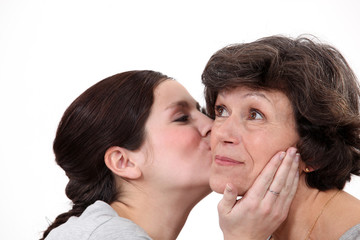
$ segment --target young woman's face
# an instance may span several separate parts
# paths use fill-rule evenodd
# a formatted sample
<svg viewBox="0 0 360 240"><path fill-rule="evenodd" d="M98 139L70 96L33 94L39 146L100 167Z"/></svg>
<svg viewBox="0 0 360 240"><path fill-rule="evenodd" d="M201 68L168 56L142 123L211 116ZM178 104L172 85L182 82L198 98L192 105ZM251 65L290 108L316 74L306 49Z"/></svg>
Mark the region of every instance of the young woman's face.
<svg viewBox="0 0 360 240"><path fill-rule="evenodd" d="M299 138L296 129L295 121L290 101L281 91L257 91L242 87L238 87L229 91L220 92L215 103L215 114L216 116L212 130L211 142L212 154L212 162L210 178L210 185L212 189L217 192L222 193L226 184L231 182L236 186L240 195L242 195L248 190L269 160L279 151L284 151L291 146L295 146Z"/></svg>
<svg viewBox="0 0 360 240"><path fill-rule="evenodd" d="M154 92L154 101L149 118L146 124L146 134L144 147L147 155L144 169L143 170L144 177L150 182L155 182L161 189L168 188L172 190L177 187L184 189L199 188L206 189L207 193L210 193L209 182L209 174L211 163L210 136L210 132L212 125L212 120L202 113L200 111L198 104L183 86L174 80L167 80L158 85Z"/></svg>

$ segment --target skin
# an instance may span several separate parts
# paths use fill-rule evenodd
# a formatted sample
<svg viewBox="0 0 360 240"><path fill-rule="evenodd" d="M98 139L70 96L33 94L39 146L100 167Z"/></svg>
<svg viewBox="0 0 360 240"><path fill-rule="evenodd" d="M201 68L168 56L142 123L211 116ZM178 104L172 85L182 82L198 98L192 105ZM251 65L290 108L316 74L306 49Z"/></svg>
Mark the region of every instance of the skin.
<svg viewBox="0 0 360 240"><path fill-rule="evenodd" d="M229 91L219 93L215 105L216 116L212 130L211 146L213 150L210 183L211 188L217 192L223 192L226 184L230 181L234 183L239 195L244 195L253 183L271 157L280 151L284 151L290 147L295 146L299 138L295 128L295 122L290 103L286 96L281 92L257 91L242 87L238 87Z"/></svg>
<svg viewBox="0 0 360 240"><path fill-rule="evenodd" d="M213 190L220 192L226 190L228 182L232 180L234 185L234 189L237 194L248 198L253 187L249 189L252 182L257 182L256 177L266 165L270 157L278 151L295 145L299 139L297 132L292 108L289 99L281 91L256 91L243 87L239 87L228 91L219 93L215 106L216 112L216 117L212 131L211 145L213 152L210 179L210 184ZM345 192L336 190L322 191L307 186L305 179L305 164L301 163L299 172L300 176L298 188L286 219L272 234L273 239L295 239L306 239L309 232L319 215L320 216L311 232L309 239L338 239L346 231L353 226L360 223L360 201ZM268 188L280 192L279 199L283 190L272 185ZM277 200L270 208L277 208Z"/></svg>
<svg viewBox="0 0 360 240"><path fill-rule="evenodd" d="M306 238L317 217L318 219L308 239L338 239L350 228L360 223L360 201L346 192L335 189L324 191L308 187L305 181L305 174L302 169L301 171L298 189L291 206L287 218L273 234L273 240L298 239L302 240ZM324 209L325 203L327 205Z"/></svg>
<svg viewBox="0 0 360 240"><path fill-rule="evenodd" d="M176 189L189 191L193 189L207 194L211 191L208 185L209 174L211 162L210 135L211 126L213 121L201 112L199 105L182 85L173 80L169 80L159 85L155 92L155 101L148 120L146 124L146 143L140 150L147 153L148 158L145 163L143 169L144 176L150 176L147 181L166 191L173 191L175 187Z"/></svg>
<svg viewBox="0 0 360 240"><path fill-rule="evenodd" d="M238 196L237 188L232 184L226 184L223 199L218 203L219 223L224 235L224 240L253 239L260 240L267 239L279 226L283 222L287 216L289 209L297 188L299 178L298 169L300 157L296 152L296 148L289 148L287 153L281 152L275 155L269 162L251 187L241 199L237 200ZM278 192L278 195L271 193L269 189Z"/></svg>
<svg viewBox="0 0 360 240"><path fill-rule="evenodd" d="M212 125L212 120L199 111L199 105L182 85L173 80L166 80L158 85L154 92L154 102L148 119L145 126L146 134L144 143L137 151L131 151L118 147L109 148L105 156L105 162L112 171L116 177L117 185L121 187L121 191L125 193L123 197L111 205L120 216L130 219L141 227L154 239L175 239L183 226L191 209L203 198L211 192L208 182L211 163L210 138L210 132Z"/></svg>
<svg viewBox="0 0 360 240"><path fill-rule="evenodd" d="M113 173L118 186L124 194L111 205L118 215L131 220L141 227L154 239L176 239L186 220L192 208L202 199L211 192L209 185L209 177L211 165L210 133L213 121L199 111L199 106L182 85L173 80L166 80L158 85L154 92L154 102L148 119L145 126L146 134L144 143L138 150L132 151L116 146L109 148L106 153L104 159L107 166ZM235 239L263 239L275 230L286 217L288 209L297 187L296 171L298 164L298 159L294 154L276 153L269 158L270 162L253 185L249 194L241 201L237 201L237 189L230 183L219 205L220 226L224 234L224 239L230 240ZM275 196L267 191L270 186L278 191L285 189L280 196ZM259 224L260 219L264 224Z"/></svg>

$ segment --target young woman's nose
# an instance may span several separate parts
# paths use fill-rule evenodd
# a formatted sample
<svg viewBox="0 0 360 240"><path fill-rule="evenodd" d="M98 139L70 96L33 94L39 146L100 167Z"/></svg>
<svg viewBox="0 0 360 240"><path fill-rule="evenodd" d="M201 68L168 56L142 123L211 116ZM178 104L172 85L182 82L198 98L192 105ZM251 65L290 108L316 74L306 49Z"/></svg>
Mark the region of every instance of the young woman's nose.
<svg viewBox="0 0 360 240"><path fill-rule="evenodd" d="M201 136L205 137L209 136L212 128L213 122L213 120L205 115L201 113L200 118L199 118L201 123L200 128L200 132Z"/></svg>
<svg viewBox="0 0 360 240"><path fill-rule="evenodd" d="M212 136L216 138L218 142L220 142L224 144L232 144L236 145L240 142L240 138L239 134L241 130L240 129L240 125L239 127L231 117L221 122L215 122L212 131Z"/></svg>

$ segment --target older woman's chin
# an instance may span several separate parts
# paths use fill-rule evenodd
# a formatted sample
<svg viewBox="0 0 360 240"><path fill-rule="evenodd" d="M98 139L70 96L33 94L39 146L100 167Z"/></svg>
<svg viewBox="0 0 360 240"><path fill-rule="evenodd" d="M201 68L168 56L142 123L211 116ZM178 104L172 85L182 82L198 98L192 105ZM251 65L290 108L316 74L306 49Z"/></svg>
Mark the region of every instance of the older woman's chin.
<svg viewBox="0 0 360 240"><path fill-rule="evenodd" d="M210 186L211 190L221 194L223 194L226 186L226 183L215 183L210 180Z"/></svg>
<svg viewBox="0 0 360 240"><path fill-rule="evenodd" d="M237 186L239 185L232 182L228 182L225 180L219 180L210 178L210 180L209 182L211 190L221 194L223 194L225 190L227 184L230 183L231 183L234 188L236 188L238 195L239 196L243 196L249 188L245 189L243 188L246 186Z"/></svg>

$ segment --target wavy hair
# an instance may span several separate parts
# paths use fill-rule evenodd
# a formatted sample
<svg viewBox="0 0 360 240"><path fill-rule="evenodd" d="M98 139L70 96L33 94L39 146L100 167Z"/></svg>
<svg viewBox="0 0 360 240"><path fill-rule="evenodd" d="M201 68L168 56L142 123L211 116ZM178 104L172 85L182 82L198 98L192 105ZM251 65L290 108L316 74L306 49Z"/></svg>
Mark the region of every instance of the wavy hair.
<svg viewBox="0 0 360 240"><path fill-rule="evenodd" d="M230 45L216 52L209 60L202 74L202 81L205 86L205 96L208 114L214 119L214 105L219 92L239 86L245 86L252 89L275 90L283 92L291 102L300 139L297 145L303 161L308 165L313 167L315 171L306 174L306 181L309 186L321 190L325 190L334 188L343 189L346 182L351 179L351 174L360 175L360 147L359 84L356 77L341 53L333 47L305 37L294 39L282 36L271 36L249 43Z"/></svg>

